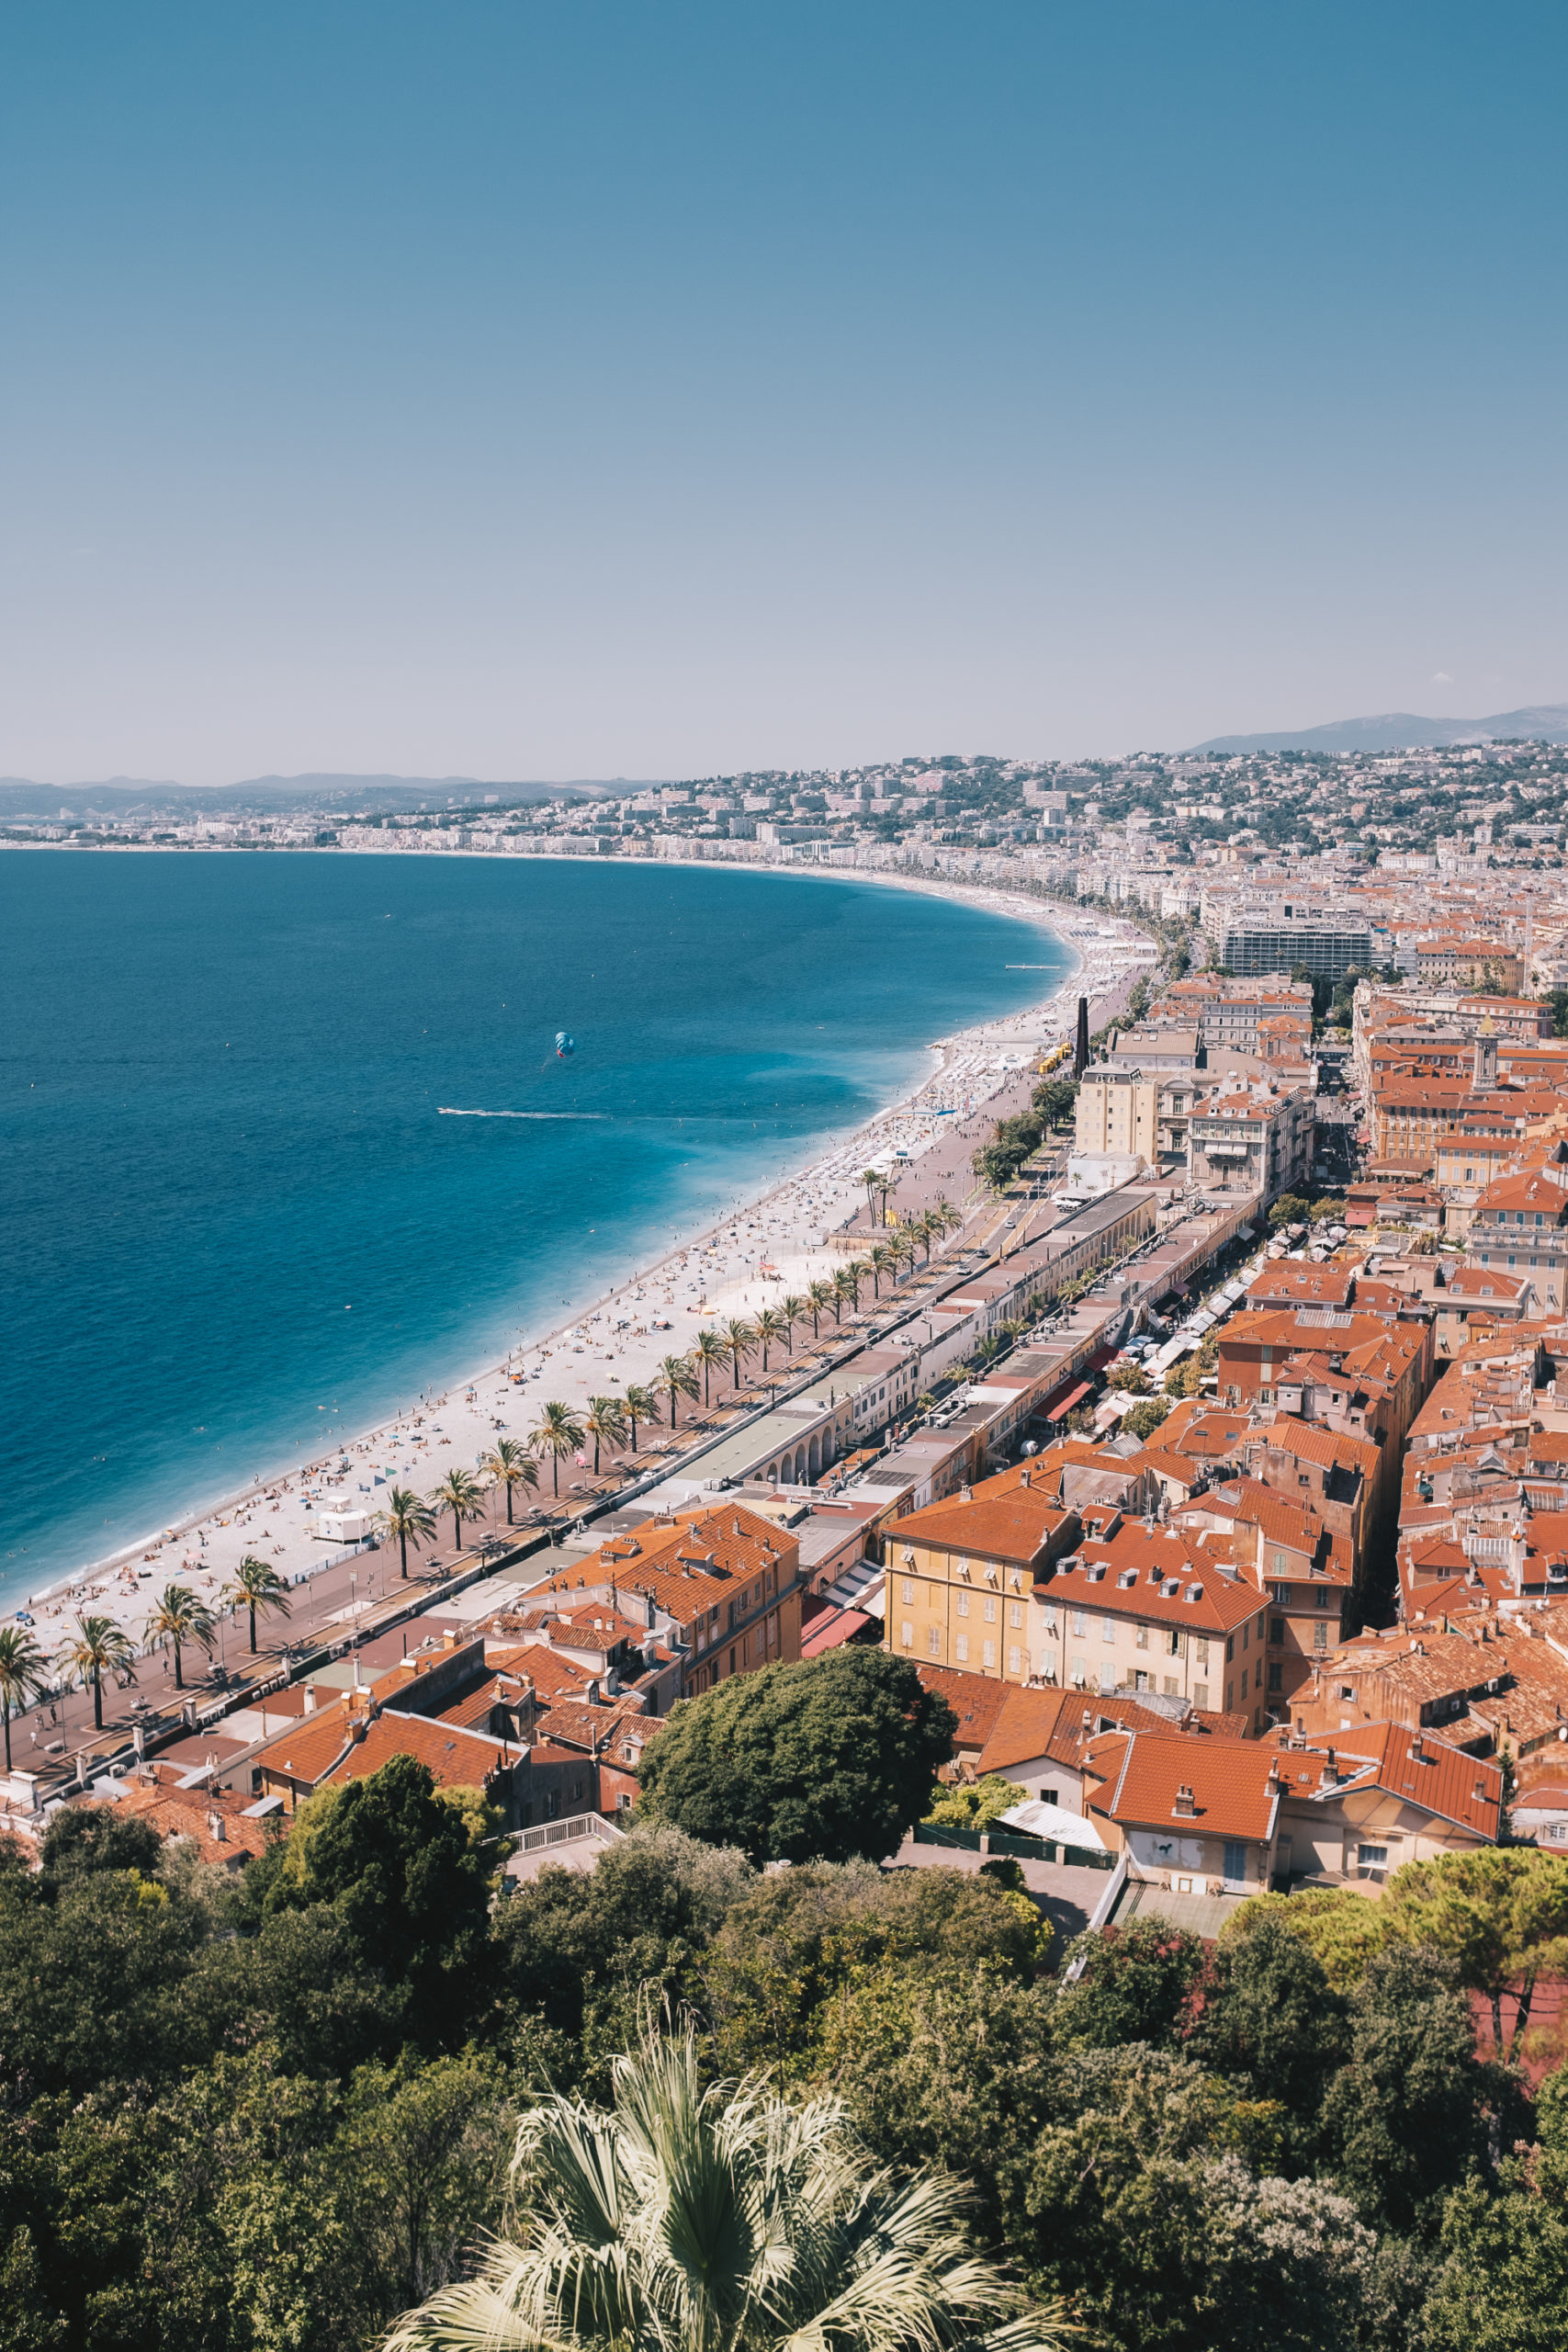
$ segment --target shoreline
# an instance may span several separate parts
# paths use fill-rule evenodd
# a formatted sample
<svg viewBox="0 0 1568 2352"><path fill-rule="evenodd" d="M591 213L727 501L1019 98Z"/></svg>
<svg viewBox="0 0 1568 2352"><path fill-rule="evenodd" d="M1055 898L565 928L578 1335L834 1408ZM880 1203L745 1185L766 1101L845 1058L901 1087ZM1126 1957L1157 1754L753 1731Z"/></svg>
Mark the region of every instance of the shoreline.
<svg viewBox="0 0 1568 2352"><path fill-rule="evenodd" d="M862 1198L859 1169L894 1148L890 1130L903 1124L908 1165L1004 1089L1046 1041L1045 1031L1071 1031L1065 1002L1089 977L1091 1003L1113 991L1136 967L1124 952L1141 934L1118 919L1064 905L1055 923L1048 903L997 884L842 868L756 867L738 861L729 870L878 883L975 905L1051 935L1071 960L1049 994L1019 1010L972 1025L923 1047L936 1064L855 1125L813 1137L803 1156L761 1190L654 1257L615 1271L576 1315L536 1335L527 1333L497 1362L427 1384L410 1406L335 1440L330 1451L285 1468L280 1465L70 1569L27 1595L27 1606L58 1617L64 1603L109 1596L85 1589L118 1578L120 1600L152 1601L138 1587L151 1576L149 1559L176 1578L194 1575L209 1584L217 1570L218 1532L247 1523L265 1508L275 1517L285 1509L377 1509L374 1488L393 1481L390 1466L377 1474L367 1457L406 1448L429 1453L423 1488L434 1462L431 1430L465 1467L473 1453L472 1437L492 1443L497 1434L519 1435L479 1395L484 1384L502 1383L494 1403L522 1404L547 1364L568 1351L585 1355L609 1341L605 1363L647 1353L656 1329L667 1335L671 1352L685 1351L669 1315L682 1308L672 1291L693 1262L719 1257L722 1236L741 1247L701 1272L727 1278L700 1284L705 1321L753 1311L748 1291L800 1286L807 1274L783 1275L767 1258L750 1256L744 1245L772 1228L775 1256L832 1258L829 1236ZM796 1214L808 1204L816 1243L780 1250L778 1209L793 1204ZM344 1556L341 1547L282 1570L295 1586ZM359 1467L375 1474L364 1504L341 1490ZM643 1380L649 1367L597 1375L603 1387ZM616 1306L624 1311L618 1327L590 1340L590 1327ZM639 1306L646 1313L638 1350L622 1338ZM953 1085L968 1090L963 1112L936 1099ZM666 859L648 862L707 869L727 861ZM456 1419L470 1421L462 1446L443 1426ZM171 1546L196 1556L159 1559ZM263 1548L259 1532L241 1551ZM493 856L495 853L458 851L457 855ZM570 1375L551 1385L576 1385ZM651 1301L655 1287L671 1295ZM522 1393L513 1374L522 1367Z"/></svg>

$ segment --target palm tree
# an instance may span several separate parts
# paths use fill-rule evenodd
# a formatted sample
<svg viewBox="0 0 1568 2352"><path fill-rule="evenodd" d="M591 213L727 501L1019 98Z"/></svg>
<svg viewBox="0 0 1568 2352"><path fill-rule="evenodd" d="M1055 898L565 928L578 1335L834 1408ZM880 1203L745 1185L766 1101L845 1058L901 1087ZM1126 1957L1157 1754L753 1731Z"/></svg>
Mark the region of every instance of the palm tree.
<svg viewBox="0 0 1568 2352"><path fill-rule="evenodd" d="M874 1225L875 1219L875 1198L885 1181L881 1170L869 1167L862 1172L859 1182L866 1191L868 1203L868 1215Z"/></svg>
<svg viewBox="0 0 1568 2352"><path fill-rule="evenodd" d="M658 1410L658 1397L649 1386L635 1384L627 1386L624 1393L623 1401L627 1417L631 1450L635 1453L637 1450L637 1432L638 1421L649 1421L656 1418Z"/></svg>
<svg viewBox="0 0 1568 2352"><path fill-rule="evenodd" d="M768 1352L770 1345L775 1345L784 1337L786 1327L784 1315L775 1307L764 1307L755 1318L755 1328L761 1352L763 1374L768 1371Z"/></svg>
<svg viewBox="0 0 1568 2352"><path fill-rule="evenodd" d="M854 1310L858 1313L860 1286L865 1279L873 1278L874 1270L869 1261L863 1258L851 1261L839 1278L841 1283L847 1283L847 1294L852 1300Z"/></svg>
<svg viewBox="0 0 1568 2352"><path fill-rule="evenodd" d="M590 1398L590 1408L585 1422L586 1430L592 1437L594 1449L593 1469L595 1476L599 1475L601 1445L613 1446L624 1442L626 1427L626 1412L621 1398L595 1395Z"/></svg>
<svg viewBox="0 0 1568 2352"><path fill-rule="evenodd" d="M483 1513L483 1490L473 1474L460 1466L454 1466L427 1498L430 1507L438 1513L449 1510L453 1519L455 1549L461 1550L461 1527L465 1520L478 1520Z"/></svg>
<svg viewBox="0 0 1568 2352"><path fill-rule="evenodd" d="M709 1402L709 1385L712 1370L725 1360L729 1351L720 1332L706 1328L698 1332L692 1352L702 1374L704 1408L706 1411Z"/></svg>
<svg viewBox="0 0 1568 2352"><path fill-rule="evenodd" d="M888 1244L878 1244L870 1253L869 1263L874 1282L874 1295L880 1296L880 1280L885 1274L892 1281L897 1270L897 1253Z"/></svg>
<svg viewBox="0 0 1568 2352"><path fill-rule="evenodd" d="M838 1269L831 1278L835 1323L840 1325L844 1302L852 1296L858 1306L858 1280L852 1275L849 1265Z"/></svg>
<svg viewBox="0 0 1568 2352"><path fill-rule="evenodd" d="M741 1362L757 1346L757 1334L753 1325L743 1317L729 1319L724 1327L722 1336L726 1352L731 1357L733 1369L733 1385L738 1389Z"/></svg>
<svg viewBox="0 0 1568 2352"><path fill-rule="evenodd" d="M29 1698L46 1687L49 1665L30 1629L15 1624L0 1629L0 1718L3 1722L6 1768L8 1776L11 1770L10 1721L13 1713L26 1706Z"/></svg>
<svg viewBox="0 0 1568 2352"><path fill-rule="evenodd" d="M811 1303L808 1298L797 1294L789 1294L781 1300L778 1310L784 1322L788 1354L793 1354L793 1329L795 1322L804 1318L811 1309Z"/></svg>
<svg viewBox="0 0 1568 2352"><path fill-rule="evenodd" d="M547 1402L540 1408L540 1419L528 1441L537 1453L549 1455L552 1462L552 1490L558 1498L558 1469L562 1457L575 1454L585 1442L585 1430L573 1408L562 1402Z"/></svg>
<svg viewBox="0 0 1568 2352"><path fill-rule="evenodd" d="M880 1221L886 1228L887 1222L887 1200L892 1192L897 1189L897 1180L891 1179L885 1172L878 1181L877 1190L880 1204Z"/></svg>
<svg viewBox="0 0 1568 2352"><path fill-rule="evenodd" d="M134 1649L130 1638L113 1619L101 1615L79 1615L74 1632L65 1638L57 1661L65 1670L68 1679L78 1679L94 1690L95 1728L102 1730L102 1675L108 1670L122 1671L134 1681Z"/></svg>
<svg viewBox="0 0 1568 2352"><path fill-rule="evenodd" d="M175 1689L183 1690L182 1647L187 1641L200 1646L209 1655L216 1639L217 1621L213 1611L190 1589L173 1582L165 1588L144 1630L150 1647L172 1646L174 1658Z"/></svg>
<svg viewBox="0 0 1568 2352"><path fill-rule="evenodd" d="M820 1313L834 1306L836 1315L834 1283L826 1279L817 1279L808 1283L807 1294L813 1322L814 1339L819 1339L819 1318Z"/></svg>
<svg viewBox="0 0 1568 2352"><path fill-rule="evenodd" d="M923 2171L904 2183L873 2168L840 2102L828 2097L793 2107L755 2077L702 2087L694 2038L646 2034L639 2048L611 2062L612 2109L550 2091L527 2111L518 2130L511 2172L518 2236L490 2242L474 2278L442 2290L396 2326L385 2352L556 2352L666 2347L668 2352L776 2352L776 2346L840 2346L843 2352L924 2352L959 2344L998 2352L1061 2352L1073 2330L1058 2301L1034 2308L975 2246L967 2226L968 2192L953 2177Z"/></svg>
<svg viewBox="0 0 1568 2352"><path fill-rule="evenodd" d="M912 1275L915 1269L919 1248L918 1237L915 1231L909 1227L902 1227L892 1246L897 1259L907 1263L908 1271Z"/></svg>
<svg viewBox="0 0 1568 2352"><path fill-rule="evenodd" d="M671 1354L661 1361L652 1385L656 1392L668 1397L670 1408L670 1425L672 1430L676 1424L677 1403L681 1396L694 1397L698 1392L698 1374L686 1356Z"/></svg>
<svg viewBox="0 0 1568 2352"><path fill-rule="evenodd" d="M537 1491L539 1480L537 1464L519 1441L502 1437L481 1460L480 1466L493 1482L504 1487L507 1525L513 1525L513 1488L519 1484L530 1491Z"/></svg>
<svg viewBox="0 0 1568 2352"><path fill-rule="evenodd" d="M234 1579L222 1597L236 1606L246 1606L249 1614L250 1649L254 1656L257 1649L256 1613L258 1609L274 1611L287 1619L292 1615L285 1581L270 1565L248 1555L241 1560Z"/></svg>
<svg viewBox="0 0 1568 2352"><path fill-rule="evenodd" d="M434 1532L436 1524L434 1513L416 1491L393 1485L389 1490L387 1504L376 1515L375 1523L378 1531L400 1542L402 1578L408 1577L407 1544L412 1537L417 1543Z"/></svg>

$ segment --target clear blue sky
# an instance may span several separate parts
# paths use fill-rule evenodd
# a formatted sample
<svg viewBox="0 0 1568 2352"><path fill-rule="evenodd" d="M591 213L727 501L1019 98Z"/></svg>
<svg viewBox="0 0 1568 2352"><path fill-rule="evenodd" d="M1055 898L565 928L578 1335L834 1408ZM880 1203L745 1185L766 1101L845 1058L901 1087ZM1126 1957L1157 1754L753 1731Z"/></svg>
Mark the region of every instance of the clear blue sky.
<svg viewBox="0 0 1568 2352"><path fill-rule="evenodd" d="M321 768L521 777L676 775L959 750L1044 754L1121 750L1394 707L1471 714L1568 696L1564 633L1566 12L1559 6L951 0L497 2L79 0L10 8L0 26L0 772L68 781L119 773L197 781Z"/></svg>

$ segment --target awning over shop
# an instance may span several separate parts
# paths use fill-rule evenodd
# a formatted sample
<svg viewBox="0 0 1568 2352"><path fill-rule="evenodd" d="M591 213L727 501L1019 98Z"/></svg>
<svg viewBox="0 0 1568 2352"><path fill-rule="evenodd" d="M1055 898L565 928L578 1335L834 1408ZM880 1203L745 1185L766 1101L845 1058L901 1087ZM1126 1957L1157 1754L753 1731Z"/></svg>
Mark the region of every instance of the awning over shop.
<svg viewBox="0 0 1568 2352"><path fill-rule="evenodd" d="M1049 1411L1045 1418L1052 1422L1059 1421L1080 1402L1091 1393L1092 1383L1082 1381L1074 1385Z"/></svg>

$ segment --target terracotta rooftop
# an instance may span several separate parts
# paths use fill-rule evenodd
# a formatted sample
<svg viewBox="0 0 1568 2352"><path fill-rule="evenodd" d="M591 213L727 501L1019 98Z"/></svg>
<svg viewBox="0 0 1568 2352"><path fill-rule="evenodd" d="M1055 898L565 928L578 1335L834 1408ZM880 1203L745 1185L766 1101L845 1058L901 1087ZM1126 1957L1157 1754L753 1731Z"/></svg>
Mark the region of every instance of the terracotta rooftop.
<svg viewBox="0 0 1568 2352"><path fill-rule="evenodd" d="M1266 1842L1272 1832L1277 1804L1276 1757L1272 1749L1254 1741L1195 1740L1175 1733L1139 1731L1101 1735L1088 1745L1085 1769L1101 1779L1097 1792L1085 1792L1086 1807L1124 1826L1155 1827L1190 1836ZM1190 1792L1190 1804L1179 1792Z"/></svg>

